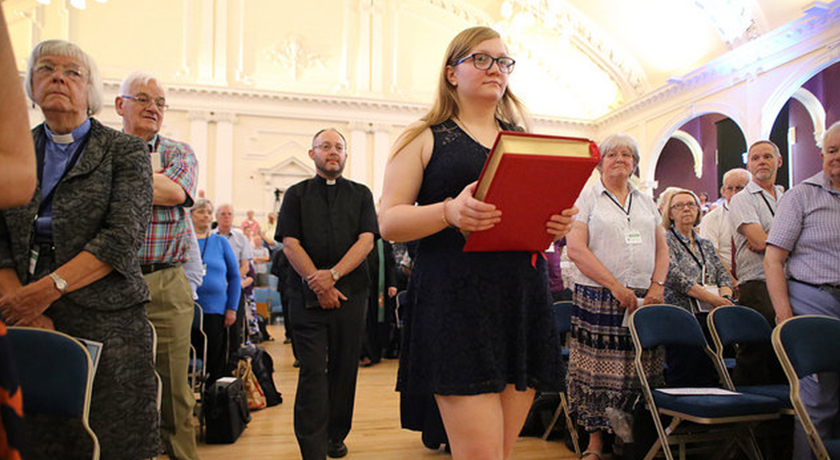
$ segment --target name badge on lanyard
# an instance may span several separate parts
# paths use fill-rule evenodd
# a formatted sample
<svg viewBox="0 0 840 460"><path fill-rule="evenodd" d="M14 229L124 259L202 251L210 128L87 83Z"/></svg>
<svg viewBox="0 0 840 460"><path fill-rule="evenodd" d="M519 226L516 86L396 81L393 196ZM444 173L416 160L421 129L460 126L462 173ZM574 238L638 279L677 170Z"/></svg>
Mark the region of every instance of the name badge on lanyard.
<svg viewBox="0 0 840 460"><path fill-rule="evenodd" d="M31 249L29 264L29 275L32 276L34 275L38 260L39 254L39 250L35 248Z"/></svg>
<svg viewBox="0 0 840 460"><path fill-rule="evenodd" d="M625 230L625 240L626 244L631 245L637 245L642 244L642 237L640 232L632 229Z"/></svg>

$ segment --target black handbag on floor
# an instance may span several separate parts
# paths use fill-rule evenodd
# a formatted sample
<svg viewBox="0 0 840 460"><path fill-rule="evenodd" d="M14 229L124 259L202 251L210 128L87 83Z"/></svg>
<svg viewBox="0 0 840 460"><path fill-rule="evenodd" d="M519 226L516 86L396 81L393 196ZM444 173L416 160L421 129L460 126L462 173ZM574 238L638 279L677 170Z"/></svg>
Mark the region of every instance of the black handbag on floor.
<svg viewBox="0 0 840 460"><path fill-rule="evenodd" d="M230 444L235 442L244 430L251 418L246 396L242 382L239 378L231 377L226 377L216 380L206 391L203 406L206 430L205 440L207 444Z"/></svg>

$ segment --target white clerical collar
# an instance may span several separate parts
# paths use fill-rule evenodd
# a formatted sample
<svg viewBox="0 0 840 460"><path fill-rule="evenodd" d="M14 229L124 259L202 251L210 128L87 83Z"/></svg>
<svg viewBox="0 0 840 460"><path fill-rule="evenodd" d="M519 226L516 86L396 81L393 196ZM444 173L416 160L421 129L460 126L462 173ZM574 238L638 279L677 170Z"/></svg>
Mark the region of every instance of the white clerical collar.
<svg viewBox="0 0 840 460"><path fill-rule="evenodd" d="M52 141L58 144L72 144L75 140L72 132L65 134L60 134L50 133Z"/></svg>
<svg viewBox="0 0 840 460"><path fill-rule="evenodd" d="M89 131L91 126L90 119L86 119L81 125L66 134L58 134L54 132L45 124L44 125L46 134L51 141L56 144L65 145L73 144L75 142L82 140Z"/></svg>
<svg viewBox="0 0 840 460"><path fill-rule="evenodd" d="M332 179L326 179L326 184L329 185L334 185L336 184L336 180Z"/></svg>

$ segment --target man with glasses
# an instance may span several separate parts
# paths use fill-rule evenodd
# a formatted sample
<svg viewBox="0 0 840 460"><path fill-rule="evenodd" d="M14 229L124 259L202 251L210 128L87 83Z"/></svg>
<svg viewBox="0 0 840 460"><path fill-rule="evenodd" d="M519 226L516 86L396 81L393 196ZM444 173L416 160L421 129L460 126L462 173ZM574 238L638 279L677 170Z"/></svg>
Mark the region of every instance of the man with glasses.
<svg viewBox="0 0 840 460"><path fill-rule="evenodd" d="M711 240L724 265L731 274L732 264L732 243L733 235L728 216L730 202L733 196L745 188L752 178L750 173L744 168L735 168L726 172L723 177L723 184L720 190L721 196L724 200L722 204L714 209L703 217L700 227L700 237Z"/></svg>
<svg viewBox="0 0 840 460"><path fill-rule="evenodd" d="M295 405L295 432L303 460L323 460L327 454L334 459L348 454L344 441L351 427L364 315L369 284L365 259L373 246L374 234L378 233L377 219L371 192L366 186L343 178L342 174L347 157L345 138L335 129L324 129L315 134L309 156L314 160L317 175L294 185L286 191L279 216L275 240L283 242L283 250L300 281L304 295L304 304L291 304L292 330L296 354L301 363Z"/></svg>
<svg viewBox="0 0 840 460"><path fill-rule="evenodd" d="M167 454L172 459L198 459L194 428L192 418L195 401L187 376L190 338L193 315L193 296L183 265L189 260L188 251L198 245L188 223L187 208L192 207L198 171L196 157L189 145L158 135L167 107L163 87L153 76L140 72L135 72L124 78L115 101L116 112L123 118L123 132L142 138L148 145L153 172L153 209L145 240L139 255L142 271L151 295L151 300L146 306L147 317L155 326L158 336L156 368L163 382L161 409L161 434Z"/></svg>

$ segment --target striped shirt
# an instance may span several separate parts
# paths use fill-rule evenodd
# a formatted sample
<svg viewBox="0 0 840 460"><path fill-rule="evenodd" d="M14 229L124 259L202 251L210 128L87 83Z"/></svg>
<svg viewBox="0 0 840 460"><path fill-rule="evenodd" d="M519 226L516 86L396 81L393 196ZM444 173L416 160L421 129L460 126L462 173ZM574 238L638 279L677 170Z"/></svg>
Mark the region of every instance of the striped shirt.
<svg viewBox="0 0 840 460"><path fill-rule="evenodd" d="M738 230L742 224L758 223L765 233L769 232L776 213L777 203L785 190L780 186L775 186L776 199L755 182L751 181L744 190L736 194L731 198L729 206L729 218L732 228L735 246L733 250L736 255L736 267L739 284L747 281L766 280L763 267L764 253L752 251L747 245L747 238Z"/></svg>
<svg viewBox="0 0 840 460"><path fill-rule="evenodd" d="M790 277L806 283L840 285L840 227L840 192L832 186L830 179L822 171L807 179L787 192L779 204L779 210L768 238L768 243L790 252L787 262L787 271Z"/></svg>
<svg viewBox="0 0 840 460"><path fill-rule="evenodd" d="M141 264L162 263L182 263L186 261L190 243L190 236L186 222L187 214L185 208L192 205L195 192L198 169L197 160L190 146L185 143L158 136L155 150L161 154L161 163L164 167L163 174L183 188L187 197L184 203L174 206L153 206L152 218L148 226L145 241L138 255Z"/></svg>

